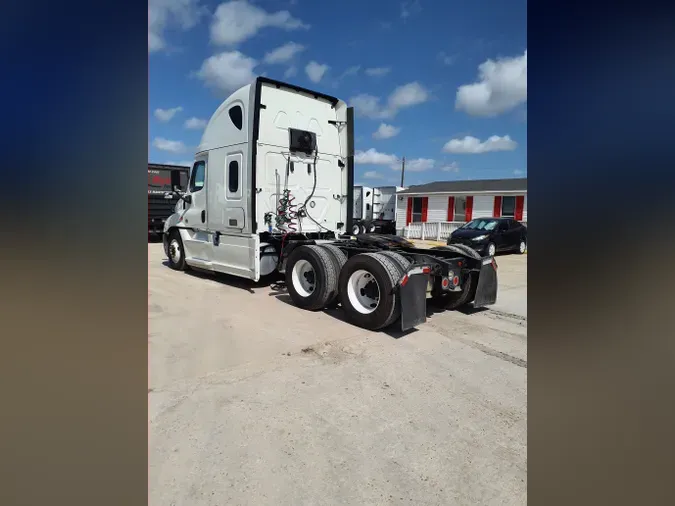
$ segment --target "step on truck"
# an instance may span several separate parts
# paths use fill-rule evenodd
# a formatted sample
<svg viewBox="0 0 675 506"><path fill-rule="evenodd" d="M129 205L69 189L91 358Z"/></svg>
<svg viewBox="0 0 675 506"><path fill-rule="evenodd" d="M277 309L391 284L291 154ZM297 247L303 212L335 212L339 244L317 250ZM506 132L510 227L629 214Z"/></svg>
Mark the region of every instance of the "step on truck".
<svg viewBox="0 0 675 506"><path fill-rule="evenodd" d="M341 305L349 323L372 330L395 326L404 331L426 321L427 302L441 308L455 309L471 302L478 308L495 303L497 291L497 265L492 257L483 258L468 247L454 245L423 250L401 237L377 234L352 235L354 189L354 110L339 98L259 76L253 83L236 91L219 106L206 127L191 170L186 192L175 193L181 200L164 226L163 241L170 267L177 270L198 269L233 275L257 281L283 273L288 293L296 307L314 311Z"/></svg>
<svg viewBox="0 0 675 506"><path fill-rule="evenodd" d="M403 187L393 186L370 187L362 186L354 186L353 220L351 231L352 235L369 233L396 234L396 219L398 203L397 192L403 190Z"/></svg>

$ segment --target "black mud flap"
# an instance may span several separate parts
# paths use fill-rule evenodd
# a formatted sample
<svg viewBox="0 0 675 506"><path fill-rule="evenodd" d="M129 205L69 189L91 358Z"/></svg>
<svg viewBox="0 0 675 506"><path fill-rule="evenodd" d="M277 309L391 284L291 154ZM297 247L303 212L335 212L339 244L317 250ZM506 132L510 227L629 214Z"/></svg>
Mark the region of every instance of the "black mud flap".
<svg viewBox="0 0 675 506"><path fill-rule="evenodd" d="M402 331L408 330L426 321L426 293L429 279L429 275L420 267L413 267L407 272L399 283L399 291L401 307L401 315L400 322Z"/></svg>
<svg viewBox="0 0 675 506"><path fill-rule="evenodd" d="M497 279L497 265L494 258L485 258L482 261L474 302L474 307L477 308L494 304L496 302L498 282Z"/></svg>

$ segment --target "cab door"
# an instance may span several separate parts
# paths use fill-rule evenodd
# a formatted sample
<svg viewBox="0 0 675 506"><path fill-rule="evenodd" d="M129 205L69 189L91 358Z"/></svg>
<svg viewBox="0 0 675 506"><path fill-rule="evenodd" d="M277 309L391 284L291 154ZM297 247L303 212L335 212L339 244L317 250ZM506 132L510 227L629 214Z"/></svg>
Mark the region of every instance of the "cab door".
<svg viewBox="0 0 675 506"><path fill-rule="evenodd" d="M191 200L183 214L181 225L187 229L185 234L183 234L183 240L187 258L191 257L197 260L205 261L209 260L205 246L208 242L207 227L207 189L205 184L208 170L208 154L203 154L196 157L190 176L187 193Z"/></svg>

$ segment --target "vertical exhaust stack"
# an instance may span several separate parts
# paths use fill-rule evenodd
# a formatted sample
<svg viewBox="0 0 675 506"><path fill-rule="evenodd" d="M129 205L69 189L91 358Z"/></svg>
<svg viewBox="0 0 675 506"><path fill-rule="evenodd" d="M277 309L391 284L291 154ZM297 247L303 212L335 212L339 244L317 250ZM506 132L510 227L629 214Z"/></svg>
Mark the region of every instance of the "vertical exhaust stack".
<svg viewBox="0 0 675 506"><path fill-rule="evenodd" d="M354 107L348 107L346 112L347 114L347 218L346 231L351 231L353 224L354 186Z"/></svg>

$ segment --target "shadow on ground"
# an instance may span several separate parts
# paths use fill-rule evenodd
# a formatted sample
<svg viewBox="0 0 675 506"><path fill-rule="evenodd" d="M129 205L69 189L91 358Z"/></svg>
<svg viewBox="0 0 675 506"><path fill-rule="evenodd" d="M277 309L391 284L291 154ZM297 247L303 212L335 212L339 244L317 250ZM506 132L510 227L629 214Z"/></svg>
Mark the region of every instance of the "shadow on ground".
<svg viewBox="0 0 675 506"><path fill-rule="evenodd" d="M253 295L258 290L269 290L268 296L272 296L281 302L297 308L288 293L282 274L276 273L257 282L247 279L225 274L191 268L183 272L183 274L202 279L210 279L225 285L240 289ZM404 331L397 329L398 321L390 327L379 331L395 339L406 337L419 330L415 328ZM339 303L335 303L331 306L322 310L323 313L339 321L352 325L347 321ZM471 303L456 311L466 315L485 312L488 308L474 308ZM438 313L443 313L449 310L427 303L427 319ZM170 268L168 260L161 262L165 267Z"/></svg>
<svg viewBox="0 0 675 506"><path fill-rule="evenodd" d="M256 290L269 287L280 279L280 275L276 274L263 278L257 282L248 279L226 274L203 270L192 267L181 274L203 279L209 279L225 285L240 289L252 294L256 293ZM168 260L164 260L161 264L170 269Z"/></svg>

